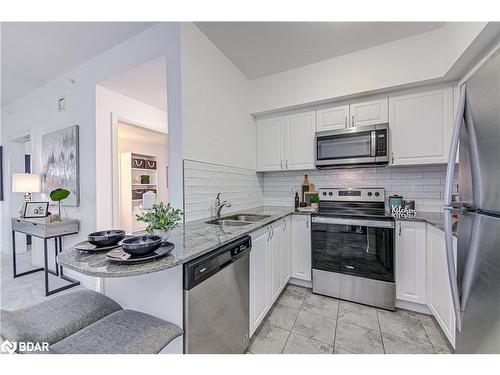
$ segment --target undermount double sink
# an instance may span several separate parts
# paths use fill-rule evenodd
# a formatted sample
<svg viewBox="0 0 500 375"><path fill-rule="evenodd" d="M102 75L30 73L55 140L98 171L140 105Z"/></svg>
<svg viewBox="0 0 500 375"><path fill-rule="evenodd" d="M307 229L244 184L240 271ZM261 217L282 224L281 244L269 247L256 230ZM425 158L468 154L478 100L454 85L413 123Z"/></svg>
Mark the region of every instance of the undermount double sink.
<svg viewBox="0 0 500 375"><path fill-rule="evenodd" d="M227 226L246 226L264 219L265 219L271 216L269 215L245 214L234 214L236 215L231 215L211 220L204 223L209 224Z"/></svg>

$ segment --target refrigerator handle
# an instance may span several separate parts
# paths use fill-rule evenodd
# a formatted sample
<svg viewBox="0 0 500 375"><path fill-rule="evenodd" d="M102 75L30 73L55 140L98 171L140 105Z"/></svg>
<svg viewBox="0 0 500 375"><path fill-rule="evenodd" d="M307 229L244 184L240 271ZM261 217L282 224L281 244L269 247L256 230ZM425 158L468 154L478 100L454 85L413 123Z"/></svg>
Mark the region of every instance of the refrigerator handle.
<svg viewBox="0 0 500 375"><path fill-rule="evenodd" d="M464 272L461 284L461 304L460 309L462 314L465 312L465 308L467 304L471 291L474 281L474 271L476 270L477 258L479 248L480 232L482 215L474 214L473 219L472 230L469 244L468 249L469 249L465 263Z"/></svg>
<svg viewBox="0 0 500 375"><path fill-rule="evenodd" d="M458 289L458 285L453 246L451 210L453 181L455 169L455 163L458 147L461 127L464 121L465 101L465 93L466 87L465 84L460 87L460 95L458 109L455 121L450 148L445 184L444 205L444 219L446 258L447 263L448 275L451 291L453 304L456 317L457 330L461 332L461 323L460 298Z"/></svg>
<svg viewBox="0 0 500 375"><path fill-rule="evenodd" d="M447 166L446 178L445 183L444 206L447 207L451 206L452 197L453 181L455 168L455 164L458 147L460 139L460 132L462 125L464 121L465 105L465 93L466 87L464 83L460 89L460 93L458 109L455 121L455 125L453 130Z"/></svg>
<svg viewBox="0 0 500 375"><path fill-rule="evenodd" d="M444 225L445 241L446 255L448 274L449 281L451 290L452 298L453 305L456 317L456 325L459 332L461 332L462 324L462 319L460 298L458 288L458 283L456 270L455 263L455 259L453 245L452 228L451 211L449 208L445 208L444 213Z"/></svg>

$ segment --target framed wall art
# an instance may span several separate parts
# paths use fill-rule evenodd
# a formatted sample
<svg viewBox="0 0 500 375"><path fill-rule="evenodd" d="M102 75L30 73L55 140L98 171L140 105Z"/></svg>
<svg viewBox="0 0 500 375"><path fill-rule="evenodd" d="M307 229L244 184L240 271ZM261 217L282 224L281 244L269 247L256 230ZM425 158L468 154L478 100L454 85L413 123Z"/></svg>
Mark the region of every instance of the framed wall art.
<svg viewBox="0 0 500 375"><path fill-rule="evenodd" d="M70 127L62 129L46 134L42 136L42 169L41 173L42 193L42 199L49 199L49 193L58 188L66 189L70 191L70 195L65 201L66 206L79 206L79 182L79 126L75 125Z"/></svg>

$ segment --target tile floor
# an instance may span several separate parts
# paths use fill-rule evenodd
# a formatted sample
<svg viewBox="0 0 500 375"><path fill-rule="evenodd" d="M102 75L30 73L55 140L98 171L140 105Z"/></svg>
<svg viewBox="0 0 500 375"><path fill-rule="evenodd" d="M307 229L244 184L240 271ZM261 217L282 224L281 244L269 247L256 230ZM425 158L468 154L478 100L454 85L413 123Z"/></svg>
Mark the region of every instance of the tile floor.
<svg viewBox="0 0 500 375"><path fill-rule="evenodd" d="M252 338L247 352L255 354L275 354L279 353L302 354L352 354L357 353L370 354L418 354L451 353L452 349L434 318L430 316L404 310L392 312L323 296L312 294L311 290L289 284Z"/></svg>
<svg viewBox="0 0 500 375"><path fill-rule="evenodd" d="M83 288L79 286L55 294L45 298L44 279L44 272L38 272L20 277L15 279L12 276L12 256L1 252L0 259L0 308L10 310L18 309L24 307L38 303L62 294ZM18 272L22 272L33 267L31 260L31 251L21 253L16 256ZM50 274L49 275L49 282L50 288L54 288L68 284L68 282Z"/></svg>

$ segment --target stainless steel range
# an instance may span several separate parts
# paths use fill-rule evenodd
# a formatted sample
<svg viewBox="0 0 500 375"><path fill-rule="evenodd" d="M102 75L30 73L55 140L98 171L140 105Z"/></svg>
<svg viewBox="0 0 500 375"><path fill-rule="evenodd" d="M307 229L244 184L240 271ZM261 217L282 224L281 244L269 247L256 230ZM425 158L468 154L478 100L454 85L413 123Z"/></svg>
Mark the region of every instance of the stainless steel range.
<svg viewBox="0 0 500 375"><path fill-rule="evenodd" d="M394 256L394 218L385 212L385 193L383 188L332 188L330 189L319 189L319 211L312 216L312 276L313 292L391 310L395 309Z"/></svg>

